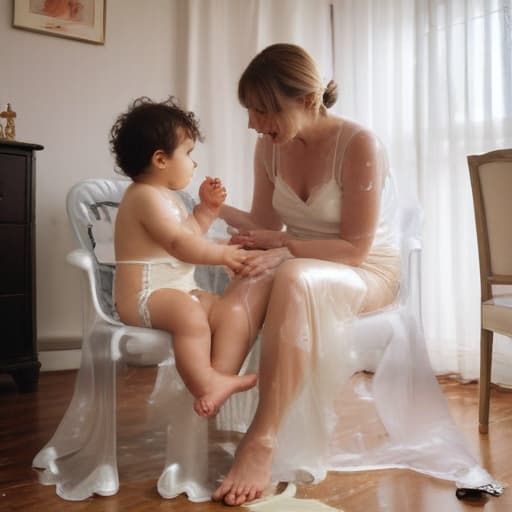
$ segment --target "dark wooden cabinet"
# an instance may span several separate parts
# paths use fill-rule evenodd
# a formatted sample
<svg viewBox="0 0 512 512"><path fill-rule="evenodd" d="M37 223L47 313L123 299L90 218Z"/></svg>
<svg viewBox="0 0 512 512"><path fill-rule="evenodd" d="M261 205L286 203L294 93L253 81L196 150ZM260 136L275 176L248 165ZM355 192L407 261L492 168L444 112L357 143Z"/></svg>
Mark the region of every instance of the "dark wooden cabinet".
<svg viewBox="0 0 512 512"><path fill-rule="evenodd" d="M35 249L35 151L43 149L43 146L12 141L0 140L0 373L8 373L13 377L20 391L31 391L37 388L40 364L37 353L36 305Z"/></svg>

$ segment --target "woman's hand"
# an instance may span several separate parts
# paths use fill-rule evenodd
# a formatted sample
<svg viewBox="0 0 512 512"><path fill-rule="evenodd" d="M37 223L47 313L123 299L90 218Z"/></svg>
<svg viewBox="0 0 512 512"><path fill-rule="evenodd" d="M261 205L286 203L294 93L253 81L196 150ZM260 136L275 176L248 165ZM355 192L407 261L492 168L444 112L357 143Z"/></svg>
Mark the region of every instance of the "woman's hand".
<svg viewBox="0 0 512 512"><path fill-rule="evenodd" d="M243 249L238 245L224 245L223 264L236 273L240 273L243 269L248 256L249 252Z"/></svg>
<svg viewBox="0 0 512 512"><path fill-rule="evenodd" d="M207 176L199 187L199 195L200 201L210 208L217 210L224 202L227 196L226 190L219 178L212 178Z"/></svg>
<svg viewBox="0 0 512 512"><path fill-rule="evenodd" d="M237 273L238 276L245 277L256 277L274 270L284 261L293 257L293 256L288 249L284 247L265 250L254 250L245 252L246 256L244 264Z"/></svg>
<svg viewBox="0 0 512 512"><path fill-rule="evenodd" d="M230 243L241 245L243 247L249 249L269 249L282 248L286 240L290 238L286 233L282 231L259 229L254 230L240 231L232 235Z"/></svg>

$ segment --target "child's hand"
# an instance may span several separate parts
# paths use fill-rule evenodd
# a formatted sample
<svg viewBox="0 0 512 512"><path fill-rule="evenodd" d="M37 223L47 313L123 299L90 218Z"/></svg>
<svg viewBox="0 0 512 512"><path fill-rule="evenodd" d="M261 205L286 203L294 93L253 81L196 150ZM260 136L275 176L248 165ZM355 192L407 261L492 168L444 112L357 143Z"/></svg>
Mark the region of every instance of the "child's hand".
<svg viewBox="0 0 512 512"><path fill-rule="evenodd" d="M202 183L199 189L199 197L202 203L203 203L208 207L212 209L218 209L222 205L226 198L227 194L226 190L219 178L206 177Z"/></svg>
<svg viewBox="0 0 512 512"><path fill-rule="evenodd" d="M248 251L242 249L237 245L224 245L224 264L236 273L240 271L244 267L246 259L247 259Z"/></svg>

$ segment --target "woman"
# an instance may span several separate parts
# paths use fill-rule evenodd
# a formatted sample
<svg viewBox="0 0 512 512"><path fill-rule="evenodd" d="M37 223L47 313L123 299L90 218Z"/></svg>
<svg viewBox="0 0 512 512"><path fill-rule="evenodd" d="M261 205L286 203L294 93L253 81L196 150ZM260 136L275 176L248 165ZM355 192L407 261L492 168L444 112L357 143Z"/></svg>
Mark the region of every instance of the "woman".
<svg viewBox="0 0 512 512"><path fill-rule="evenodd" d="M234 506L259 497L272 478L285 481L322 480L329 470L407 467L435 477L456 481L458 486L476 488L499 496L503 488L469 454L432 371L422 335L409 311L397 307L377 329L386 328L386 346L374 346L375 340L383 339L383 334L355 336L354 316L388 306L397 294L400 275L400 258L391 223L395 206L388 184L388 164L382 145L372 133L352 121L329 114L327 109L336 102L336 85L332 81L324 88L314 61L301 47L278 43L265 49L252 60L239 81L239 100L248 109L249 127L261 134L256 146L254 162L254 192L251 212L245 212L223 205L219 215L239 231L232 241L253 250L241 272L253 296L269 297L262 337L259 376L259 402L254 418L236 451L233 466L212 497ZM371 364L377 367L370 386L362 375L347 383L356 371L367 368L361 358L371 354Z"/></svg>
<svg viewBox="0 0 512 512"><path fill-rule="evenodd" d="M287 44L276 44L267 48L254 58L239 80L239 101L248 109L249 127L261 134L255 150L254 193L251 211L247 213L224 205L220 215L240 232L232 240L254 250L241 275L254 278L274 273L274 280L256 280L256 286L271 288L263 335L260 369L260 398L256 415L247 434L238 448L232 469L213 496L231 505L238 505L259 496L269 482L277 434L289 406L303 390L305 379L311 384L310 366L318 364L320 352L325 354L325 340L317 340L312 330L316 313L307 297L337 304L333 314L342 320L383 307L394 301L399 279L399 256L381 208L381 199L388 174L387 160L381 144L373 134L352 121L329 114L327 110L337 99L336 85L332 81L324 88L314 61L301 47Z"/></svg>

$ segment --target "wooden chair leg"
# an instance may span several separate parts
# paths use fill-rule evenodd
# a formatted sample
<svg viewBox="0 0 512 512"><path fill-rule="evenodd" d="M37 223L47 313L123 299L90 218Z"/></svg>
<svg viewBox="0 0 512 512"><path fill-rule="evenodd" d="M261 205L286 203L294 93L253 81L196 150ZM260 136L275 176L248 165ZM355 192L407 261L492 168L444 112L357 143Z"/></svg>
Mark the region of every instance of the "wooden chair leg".
<svg viewBox="0 0 512 512"><path fill-rule="evenodd" d="M488 432L490 397L490 389L492 362L493 340L493 332L482 328L481 333L480 362L479 400L479 429L480 433L485 434Z"/></svg>

